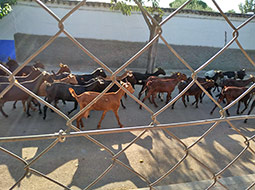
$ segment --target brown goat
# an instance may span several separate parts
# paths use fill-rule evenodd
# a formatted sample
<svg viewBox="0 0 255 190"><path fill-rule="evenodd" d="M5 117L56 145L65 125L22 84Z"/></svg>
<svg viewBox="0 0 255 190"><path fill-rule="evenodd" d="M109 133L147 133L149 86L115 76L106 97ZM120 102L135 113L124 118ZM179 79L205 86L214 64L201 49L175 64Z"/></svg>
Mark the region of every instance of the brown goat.
<svg viewBox="0 0 255 190"><path fill-rule="evenodd" d="M22 68L16 75L17 76L23 76L27 75L31 72L32 72L33 67L34 68L38 68L45 69L45 67L41 62L37 61L35 61L35 64L31 66L32 65L27 65ZM13 72L14 71L19 67L19 63L18 65L17 61L11 59L10 58L6 64L8 66L9 70Z"/></svg>
<svg viewBox="0 0 255 190"><path fill-rule="evenodd" d="M138 99L140 99L141 95L148 90L146 84L150 81L156 80L159 79L174 79L180 77L178 76L183 74L179 72L176 72L174 73L170 76L161 77L155 76L151 76L148 78L147 79L145 83L142 87L138 95ZM160 95L159 98L161 98ZM163 101L163 99L160 100Z"/></svg>
<svg viewBox="0 0 255 190"><path fill-rule="evenodd" d="M27 81L32 80L39 76L42 72L41 70L37 68L33 68L31 73L27 74L29 75L21 76L15 76L15 79L20 82L24 82ZM9 82L9 76L0 76L0 82Z"/></svg>
<svg viewBox="0 0 255 190"><path fill-rule="evenodd" d="M8 92L4 94L4 95L0 100L0 112L6 117L8 117L8 115L4 113L3 109L2 108L5 102L11 101L15 101L20 100L27 101L27 115L30 116L29 112L30 102L32 101L28 100L32 97L24 91L17 87L18 86L13 86ZM35 79L31 81L26 81L21 83L22 85L31 91L35 93L37 93L38 90L43 81L48 80L46 81L52 82L52 80L49 74L45 72L44 72L41 74ZM1 83L0 88L0 92L1 92L10 84L8 83Z"/></svg>
<svg viewBox="0 0 255 190"><path fill-rule="evenodd" d="M57 75L61 74L65 72L67 73L71 73L71 71L68 65L61 63L59 65L60 68L56 74Z"/></svg>
<svg viewBox="0 0 255 190"><path fill-rule="evenodd" d="M142 102L143 102L152 95L152 102L154 103L155 107L158 107L158 105L156 104L154 99L157 93L167 92L166 104L168 103L171 98L171 94L174 90L176 85L182 80L186 80L187 78L185 74L180 74L176 77L178 78L170 79L163 79L159 78L154 80L151 80L146 83L146 85L148 89L148 91L147 95L143 98ZM140 110L142 108L141 104L140 106Z"/></svg>
<svg viewBox="0 0 255 190"><path fill-rule="evenodd" d="M125 93L121 88L116 92L112 92L104 94L101 98L87 109L82 115L77 118L77 126L79 129L79 126L84 127L82 121L82 117L88 118L87 117L89 116L89 112L92 110L103 111L103 113L97 127L98 129L101 128L101 123L104 118L106 113L111 110L113 111L120 127L123 127L119 119L118 112L120 105L120 100ZM91 91L85 92L80 95L77 95L73 89L69 87L69 90L71 94L76 100L79 104L80 106L80 110L81 110L85 107L99 95L100 93ZM130 93L134 93L134 90L132 86L129 82L125 83L121 82L122 86L126 88Z"/></svg>
<svg viewBox="0 0 255 190"><path fill-rule="evenodd" d="M185 107L187 107L186 103L185 102L185 96L194 96L196 101L192 103L193 106L196 102L196 108L198 108L199 97L200 99L203 92L201 88L196 84L193 84L184 94L182 97L182 100ZM208 81L204 82L201 82L201 85L206 89L214 87L215 84L213 80L209 80L205 79ZM179 92L179 93L184 90L189 83L190 82L183 81L181 82L180 82L178 86ZM172 109L174 109L174 103L172 106Z"/></svg>
<svg viewBox="0 0 255 190"><path fill-rule="evenodd" d="M225 79L220 82L220 86L224 87L225 86L232 86L241 87L245 87L251 83L254 83L255 81L255 77L253 76L252 75L249 79L245 80L228 79Z"/></svg>
<svg viewBox="0 0 255 190"><path fill-rule="evenodd" d="M227 106L229 104L236 99L248 89L249 88L243 87L236 87L231 86L223 88L220 94L220 96L217 101L219 103L221 103L224 99L225 98L227 102L226 103ZM239 114L240 102L243 102L245 106L245 108L240 112L242 113L247 109L248 105L248 101L252 95L255 91L255 89L253 89L243 97L238 103L237 114ZM214 110L216 109L217 105L215 105L215 107L211 110L210 114L213 114ZM226 110L226 112L228 116L230 115L228 110Z"/></svg>

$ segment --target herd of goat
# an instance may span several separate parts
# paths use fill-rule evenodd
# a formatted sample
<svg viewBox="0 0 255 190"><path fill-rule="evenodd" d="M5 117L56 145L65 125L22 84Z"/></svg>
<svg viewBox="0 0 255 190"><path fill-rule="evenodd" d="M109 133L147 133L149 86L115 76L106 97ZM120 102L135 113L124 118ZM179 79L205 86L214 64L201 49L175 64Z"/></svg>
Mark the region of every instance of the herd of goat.
<svg viewBox="0 0 255 190"><path fill-rule="evenodd" d="M16 81L37 95L45 98L48 103L54 103L56 109L59 99L65 104L66 101L74 102L74 108L67 113L71 113L79 106L81 110L92 101L112 82L111 77L108 77L102 68L98 68L89 74L73 74L68 66L61 63L57 73L53 72L51 73L44 71L44 65L39 62L35 62L34 66L24 66L15 76ZM124 72L121 76L117 76L116 80L131 93L134 93L134 89L135 85L142 85L141 89L138 95L139 100L144 93L143 103L147 99L157 107L155 100L157 96L162 99L160 94L167 93L166 100L166 104L170 101L172 93L177 86L180 94L193 80L190 76L188 79L185 74L178 72L174 73L170 76L159 77L166 74L162 68L158 68L153 74L135 72L128 70ZM230 104L234 100L246 91L251 84L255 82L255 78L251 75L249 79L243 79L246 76L245 69L238 71L227 71L227 72L212 70L205 73L205 77L197 77L197 80L204 89L213 97L212 91L217 89L220 93L218 95L218 104L226 100L226 104ZM123 127L120 121L118 113L120 105L125 106L121 100L125 93L118 85L114 84L106 93L86 110L81 116L77 118L77 128L83 127L82 118L88 118L90 110L96 110L103 111L103 113L97 127L101 128L101 123L107 111L113 111L120 127ZM22 101L24 110L30 117L29 109L35 109L34 106L38 106L39 113L42 113L40 103L29 95L25 91L14 85L0 99L0 111L5 117L9 117L3 110L3 106L5 102L14 101L13 107L14 109L17 101ZM201 89L195 82L182 96L182 100L185 107L187 107L186 102L189 96L194 96L195 100L194 104L198 107L198 103L201 102L205 93ZM255 89L251 89L238 103L237 114L244 112L247 108L252 99ZM10 83L8 74L0 69L0 94ZM15 60L10 60L6 63L0 63L3 66L12 72L20 66ZM43 111L43 119L46 119L47 110L48 106L44 106ZM255 100L253 100L248 115L250 114L255 105ZM240 103L244 103L245 108L239 113ZM211 115L217 106L217 105L210 111ZM171 104L173 110L175 104ZM227 116L230 113L226 110Z"/></svg>

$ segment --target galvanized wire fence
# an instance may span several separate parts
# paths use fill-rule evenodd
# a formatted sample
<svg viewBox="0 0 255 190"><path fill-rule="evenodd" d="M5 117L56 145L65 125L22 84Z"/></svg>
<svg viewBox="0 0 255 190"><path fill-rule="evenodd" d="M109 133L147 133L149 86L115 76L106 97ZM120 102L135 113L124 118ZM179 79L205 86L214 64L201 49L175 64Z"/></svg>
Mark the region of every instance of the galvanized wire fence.
<svg viewBox="0 0 255 190"><path fill-rule="evenodd" d="M210 173L212 182L206 189L210 189L216 184L220 185L224 190L229 188L220 182L219 178L229 167L233 166L242 155L248 151L254 155L255 152L250 145L255 142L255 136L248 137L244 134L234 125L234 121L255 118L254 115L245 115L229 117L225 115L227 109L231 108L235 104L254 88L255 84L251 85L245 92L229 105L222 107L203 87L197 80L197 75L230 46L231 44L236 43L242 52L251 64L255 66L254 62L245 51L238 39L239 30L247 25L255 16L254 14L239 26L235 27L229 19L223 12L215 0L212 0L220 13L228 24L233 30L233 38L211 58L195 70L181 57L164 37L162 30L162 26L170 20L193 0L187 1L180 7L165 18L162 22L158 23L149 12L148 13L138 1L134 0L140 9L158 28L157 33L152 40L151 40L139 51L114 72L82 45L65 29L64 24L68 17L86 3L86 1L81 1L61 19L42 2L38 0L35 1L56 20L59 28L58 32L54 35L34 53L26 59L24 63L13 72L11 72L2 65L0 65L0 69L4 70L9 76L9 85L0 94L2 98L14 85L21 89L43 104L49 107L60 116L66 120L66 130L51 134L10 137L0 137L0 143L54 139L51 144L37 155L29 162L12 152L0 146L0 150L24 164L24 173L13 185L10 189L16 188L29 173L33 173L42 177L66 189L72 189L67 186L33 168L33 164L36 162L60 142L65 142L66 138L77 137L83 136L84 137L109 153L112 159L111 164L91 183L83 189L89 189L99 182L106 174L110 172L115 165L119 165L135 175L146 183L149 188L154 189L164 179L173 172L189 157L193 158L203 169ZM62 33L66 35L72 42L99 65L107 71L111 76L112 83L98 96L85 107L71 118L20 84L15 78L16 74L54 41ZM159 110L155 112L143 103L136 97L120 85L120 83L116 80L116 76L131 64L135 60L151 47L158 39L162 40L169 50L172 53L186 66L187 70L192 71L192 82L180 93L167 104ZM105 94L115 83L121 88L135 101L141 105L151 114L151 124L146 126L137 126L114 129L108 129L81 131L72 124L76 119ZM151 181L145 176L123 162L119 159L121 155L149 131L161 130L180 143L185 153L180 160L159 178L153 181ZM226 123L243 138L243 148L235 158L219 171L215 172L200 159L198 155L194 155L190 150L213 131L220 123ZM164 124L161 124L156 118L180 98L195 82L203 91L220 109L220 117L212 119ZM131 132L134 131L141 131L133 140L129 142L127 146L115 154L111 149L91 136L98 135ZM205 125L206 124L212 126L206 131L193 143L189 145L170 131L169 128L176 128ZM255 181L246 189L252 189L255 185Z"/></svg>

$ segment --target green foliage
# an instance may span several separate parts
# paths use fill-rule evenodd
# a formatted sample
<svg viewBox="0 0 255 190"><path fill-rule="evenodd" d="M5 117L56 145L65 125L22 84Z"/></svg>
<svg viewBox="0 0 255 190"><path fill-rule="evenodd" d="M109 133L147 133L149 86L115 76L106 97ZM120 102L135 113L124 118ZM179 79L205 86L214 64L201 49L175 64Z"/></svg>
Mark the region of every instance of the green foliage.
<svg viewBox="0 0 255 190"><path fill-rule="evenodd" d="M12 10L11 4L12 5L14 5L16 2L16 0L0 0L0 19L1 19L5 16L9 14Z"/></svg>
<svg viewBox="0 0 255 190"><path fill-rule="evenodd" d="M236 13L235 10L231 9L232 10L227 11L227 13Z"/></svg>
<svg viewBox="0 0 255 190"><path fill-rule="evenodd" d="M137 5L133 5L127 4L131 2L131 0L115 0L111 0L111 9L114 10L119 10L125 15L131 15L131 12L134 11L140 11L139 7ZM159 8L159 4L158 1L160 0L147 0L147 1L152 3L152 6L148 7L145 7L144 5L144 1L140 0L138 0L149 13L160 15L161 17L163 16L163 12L162 9Z"/></svg>
<svg viewBox="0 0 255 190"><path fill-rule="evenodd" d="M246 13L251 12L255 13L255 1L253 0L245 0L245 2L246 3L242 4L243 3L239 4L239 9L241 12L242 13Z"/></svg>
<svg viewBox="0 0 255 190"><path fill-rule="evenodd" d="M198 10L207 11L213 11L212 8L209 7L206 3L201 0L194 0L192 1L187 5L183 8L186 9ZM186 2L188 0L176 0L168 5L172 8L178 8Z"/></svg>

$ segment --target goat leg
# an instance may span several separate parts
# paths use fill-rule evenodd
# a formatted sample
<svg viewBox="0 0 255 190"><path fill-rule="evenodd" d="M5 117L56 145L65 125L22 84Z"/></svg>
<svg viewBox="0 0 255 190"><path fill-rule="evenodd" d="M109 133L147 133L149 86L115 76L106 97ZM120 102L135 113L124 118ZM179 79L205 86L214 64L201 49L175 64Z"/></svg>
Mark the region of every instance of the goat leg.
<svg viewBox="0 0 255 190"><path fill-rule="evenodd" d="M17 101L16 100L13 104L13 109L16 109L16 105ZM25 110L24 112L26 112Z"/></svg>
<svg viewBox="0 0 255 190"><path fill-rule="evenodd" d="M238 101L238 105L236 113L237 114L239 115L240 113L239 114L240 105L240 101Z"/></svg>
<svg viewBox="0 0 255 190"><path fill-rule="evenodd" d="M37 109L31 104L30 103L30 108L34 111ZM33 104L36 106L38 105L35 99L32 99Z"/></svg>
<svg viewBox="0 0 255 190"><path fill-rule="evenodd" d="M46 115L48 107L48 106L45 105L44 107L44 111L43 115L44 113L43 117L44 121L46 119Z"/></svg>
<svg viewBox="0 0 255 190"><path fill-rule="evenodd" d="M155 101L156 94L154 92L152 95L152 101L155 107L159 107L158 106Z"/></svg>
<svg viewBox="0 0 255 190"><path fill-rule="evenodd" d="M226 110L227 116L230 116L230 114L228 110L229 109Z"/></svg>
<svg viewBox="0 0 255 190"><path fill-rule="evenodd" d="M255 99L252 103L251 107L248 113L246 114L249 115L250 115L251 112L255 106ZM247 123L247 119L246 120L245 118L244 123Z"/></svg>
<svg viewBox="0 0 255 190"><path fill-rule="evenodd" d="M174 109L174 104L175 106L176 100L172 105L172 109Z"/></svg>
<svg viewBox="0 0 255 190"><path fill-rule="evenodd" d="M23 100L22 99L23 111L26 112L26 107L25 102L27 101ZM16 100L16 102L17 102L17 101ZM15 102L14 101L14 103L15 103Z"/></svg>
<svg viewBox="0 0 255 190"><path fill-rule="evenodd" d="M196 101L196 108L198 108L198 104L200 95L196 95L195 97Z"/></svg>
<svg viewBox="0 0 255 190"><path fill-rule="evenodd" d="M118 114L118 110L115 110L113 111L117 120L120 127L123 128L123 126L120 121Z"/></svg>
<svg viewBox="0 0 255 190"><path fill-rule="evenodd" d="M218 100L216 101L220 104L223 100L224 103L224 97L221 93L215 97L218 97L219 96ZM217 106L216 103L214 107L211 111L210 114L212 115Z"/></svg>
<svg viewBox="0 0 255 190"><path fill-rule="evenodd" d="M183 103L186 108L187 106L185 102L185 95L183 95L182 98ZM188 96L187 95L187 97L188 97Z"/></svg>
<svg viewBox="0 0 255 190"><path fill-rule="evenodd" d="M138 99L140 99L141 95L144 93L146 85L143 85L138 95Z"/></svg>
<svg viewBox="0 0 255 190"><path fill-rule="evenodd" d="M163 100L163 93L158 93L158 97L163 103L164 98Z"/></svg>
<svg viewBox="0 0 255 190"><path fill-rule="evenodd" d="M166 101L165 104L168 104L169 100L170 102L171 97L171 93L167 93Z"/></svg>
<svg viewBox="0 0 255 190"><path fill-rule="evenodd" d="M102 128L101 127L101 123L105 116L107 111L104 111L102 114L101 118L97 126L98 129ZM118 123L119 121L117 117Z"/></svg>
<svg viewBox="0 0 255 190"><path fill-rule="evenodd" d="M143 98L142 102L144 103L145 100L151 96L151 93L150 92ZM142 105L141 106L140 104L139 109L142 109Z"/></svg>
<svg viewBox="0 0 255 190"><path fill-rule="evenodd" d="M0 110L3 115L3 116L7 118L9 116L3 111L2 106L3 108L3 104L0 105Z"/></svg>
<svg viewBox="0 0 255 190"><path fill-rule="evenodd" d="M74 108L72 110L68 111L68 115L70 115L73 111L77 109L78 105L78 102L76 100L74 103Z"/></svg>
<svg viewBox="0 0 255 190"><path fill-rule="evenodd" d="M29 112L30 104L31 106L31 101L28 101L27 99L27 110L26 114L27 112L27 117L30 117L31 115Z"/></svg>
<svg viewBox="0 0 255 190"><path fill-rule="evenodd" d="M42 114L41 105L42 104L38 103L40 102L35 99L32 100L32 101L35 106L38 106L39 114Z"/></svg>
<svg viewBox="0 0 255 190"><path fill-rule="evenodd" d="M120 101L123 108L124 109L126 109L125 105L123 103L122 98Z"/></svg>
<svg viewBox="0 0 255 190"><path fill-rule="evenodd" d="M245 108L241 111L241 114L243 114L243 112L247 109L250 102L252 100L253 96L250 96L248 100L244 101ZM248 101L248 102L247 103L247 101Z"/></svg>
<svg viewBox="0 0 255 190"><path fill-rule="evenodd" d="M212 115L217 106L216 103L214 107L211 111L210 114Z"/></svg>
<svg viewBox="0 0 255 190"><path fill-rule="evenodd" d="M186 96L187 102L189 102L189 96Z"/></svg>
<svg viewBox="0 0 255 190"><path fill-rule="evenodd" d="M243 103L245 104L245 108L239 113L243 114L243 113L248 107L248 103L247 102Z"/></svg>
<svg viewBox="0 0 255 190"><path fill-rule="evenodd" d="M80 125L82 129L84 126L82 120L83 115L82 115L78 117L76 121L77 121L77 128L80 129Z"/></svg>

